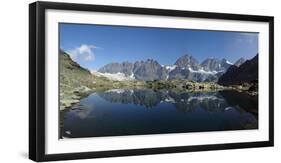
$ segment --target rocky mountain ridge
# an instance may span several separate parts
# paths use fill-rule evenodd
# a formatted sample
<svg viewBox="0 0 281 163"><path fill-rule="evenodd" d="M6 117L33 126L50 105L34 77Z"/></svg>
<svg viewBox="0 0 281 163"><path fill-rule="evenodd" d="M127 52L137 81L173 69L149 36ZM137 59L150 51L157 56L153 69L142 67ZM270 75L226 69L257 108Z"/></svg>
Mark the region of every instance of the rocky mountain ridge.
<svg viewBox="0 0 281 163"><path fill-rule="evenodd" d="M219 78L218 83L218 84L227 86L230 85L240 85L244 83L257 83L258 79L258 54L253 58L251 59L246 61L238 67L239 66L233 65Z"/></svg>
<svg viewBox="0 0 281 163"><path fill-rule="evenodd" d="M116 63L110 63L104 66L97 71L101 73L119 74L123 74L133 79L145 81L162 80L182 79L191 80L199 82L217 81L220 76L233 64L226 60L227 59L209 58L205 59L201 64L191 55L183 55L175 61L174 65L160 65L157 61L152 59L148 59L145 61L137 61L133 63L128 62ZM244 60L240 60L239 63L243 61Z"/></svg>

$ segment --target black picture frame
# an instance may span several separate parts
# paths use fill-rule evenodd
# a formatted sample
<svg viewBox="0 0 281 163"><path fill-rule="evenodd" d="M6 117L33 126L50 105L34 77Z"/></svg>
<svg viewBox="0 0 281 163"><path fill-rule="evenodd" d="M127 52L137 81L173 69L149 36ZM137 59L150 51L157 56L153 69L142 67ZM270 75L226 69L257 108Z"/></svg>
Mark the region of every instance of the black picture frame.
<svg viewBox="0 0 281 163"><path fill-rule="evenodd" d="M168 153L215 150L243 148L262 147L274 146L274 113L273 109L274 99L274 73L273 69L274 51L274 18L270 16L244 15L236 14L228 14L204 12L183 11L175 10L144 8L138 8L128 7L95 5L66 3L46 2L35 2L29 5L29 159L36 161L51 161L60 160L81 159L107 157L126 156ZM88 11L131 14L154 15L180 17L203 18L214 19L233 20L264 22L269 22L269 90L269 107L269 140L257 142L235 143L223 144L186 146L170 147L160 147L145 149L119 150L77 153L49 154L45 153L45 100L45 35L45 12L47 9L51 9L75 11Z"/></svg>

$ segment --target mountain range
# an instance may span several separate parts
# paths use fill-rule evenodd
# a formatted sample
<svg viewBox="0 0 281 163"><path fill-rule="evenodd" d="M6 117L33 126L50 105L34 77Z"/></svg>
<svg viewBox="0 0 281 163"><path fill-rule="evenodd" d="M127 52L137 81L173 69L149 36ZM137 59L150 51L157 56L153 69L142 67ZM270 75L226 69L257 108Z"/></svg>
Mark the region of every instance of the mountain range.
<svg viewBox="0 0 281 163"><path fill-rule="evenodd" d="M151 85L146 85L147 81L162 80L162 81L152 82L153 87L158 88L159 83L164 82L175 84L181 88L180 84L184 84L179 80L171 80L173 79L186 79L200 82L203 81L214 81L221 85L227 86L235 85L239 85L241 86L246 85L250 86L248 91L257 91L258 87L258 54L253 58L249 60L246 60L242 58L233 64L225 59L221 59L209 58L200 63L190 55L185 55L176 60L175 65L160 65L157 61L150 59L143 61L139 61L132 63L128 62L118 63L111 63L104 66L97 72L91 72L74 61L72 59L69 54L61 50L59 51L60 87L60 110L63 110L79 100L78 99L89 93L92 89L96 89L98 88L102 90L127 87L128 88L146 87ZM133 80L135 81L121 82L116 81L121 79L122 80ZM172 83L177 81L180 83ZM170 80L172 81L166 81L164 80Z"/></svg>
<svg viewBox="0 0 281 163"><path fill-rule="evenodd" d="M149 59L145 61L137 61L133 63L128 62L116 63L111 63L104 66L97 71L99 72L93 72L98 76L103 76L115 80L135 80L146 81L163 80L182 79L191 80L199 82L217 82L221 85L231 85L247 83L257 83L258 77L258 54L253 58L247 61L243 58L238 59L234 64L231 63L225 59L209 58L205 59L201 64L191 55L185 55L177 59L173 65L161 65L155 60ZM86 86L91 87L93 78L90 72L72 60L68 54L63 51L60 51L60 79L62 82L65 80L75 87L82 83ZM75 76L76 80L69 80Z"/></svg>
<svg viewBox="0 0 281 163"><path fill-rule="evenodd" d="M191 55L183 55L175 61L174 65L160 65L157 61L152 59L148 59L144 61L137 61L133 63L129 62L115 63L110 63L102 67L98 71L98 73L105 74L109 75L110 74L121 75L131 78L129 79L134 79L144 81L164 80L177 79L181 79L192 80L197 82L201 82L218 81L219 77L226 72L228 68L234 65L239 66L246 61L244 58L241 58L235 62L235 64L230 63L228 60L224 59L213 58L209 58L205 59L201 64Z"/></svg>

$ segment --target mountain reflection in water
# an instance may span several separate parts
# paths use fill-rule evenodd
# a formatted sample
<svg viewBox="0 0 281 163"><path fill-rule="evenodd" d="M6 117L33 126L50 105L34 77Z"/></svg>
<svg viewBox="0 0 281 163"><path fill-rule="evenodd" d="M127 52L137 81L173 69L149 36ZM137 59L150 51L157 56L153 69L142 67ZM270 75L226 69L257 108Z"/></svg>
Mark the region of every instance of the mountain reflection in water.
<svg viewBox="0 0 281 163"><path fill-rule="evenodd" d="M244 93L232 91L208 92L181 92L173 90L159 90L145 89L129 90L116 89L93 94L83 99L77 104L70 109L61 113L61 138L93 137L106 136L118 136L133 135L154 134L175 133L192 132L215 131L254 129L258 129L258 105L257 96L251 96Z"/></svg>

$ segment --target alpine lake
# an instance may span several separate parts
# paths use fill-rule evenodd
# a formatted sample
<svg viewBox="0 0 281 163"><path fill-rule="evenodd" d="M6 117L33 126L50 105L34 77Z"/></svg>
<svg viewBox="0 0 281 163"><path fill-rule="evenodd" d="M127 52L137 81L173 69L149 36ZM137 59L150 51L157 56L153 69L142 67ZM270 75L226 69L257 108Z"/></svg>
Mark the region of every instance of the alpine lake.
<svg viewBox="0 0 281 163"><path fill-rule="evenodd" d="M222 131L253 129L258 129L258 96L252 96L246 93L233 90L229 90L194 92L178 91L171 89L145 89L114 89L96 92L82 98L79 102L60 112L60 138L72 138L93 137L116 136L140 135L153 134L184 133L191 132Z"/></svg>

